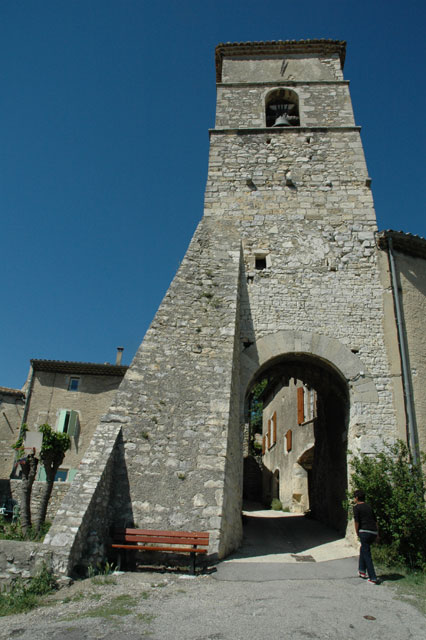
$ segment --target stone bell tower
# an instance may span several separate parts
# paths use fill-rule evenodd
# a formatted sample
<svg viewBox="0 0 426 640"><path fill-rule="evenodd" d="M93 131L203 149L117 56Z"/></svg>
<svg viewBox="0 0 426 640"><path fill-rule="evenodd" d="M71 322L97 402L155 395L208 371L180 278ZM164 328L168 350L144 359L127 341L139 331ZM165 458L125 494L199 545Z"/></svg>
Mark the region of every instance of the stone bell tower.
<svg viewBox="0 0 426 640"><path fill-rule="evenodd" d="M347 476L346 449L367 451L396 434L392 386L383 337L383 291L379 280L375 244L376 220L359 127L355 126L348 85L343 76L345 42L326 40L222 44L216 48L217 107L215 128L210 131L210 150L204 214L179 269L121 385L114 405L100 424L91 448L102 452L91 466L83 464L71 490L84 503L84 482L89 473L102 476L110 507L109 520L122 525L129 521L141 527L210 530L212 554L222 557L238 546L242 536L241 518L244 438L249 411L247 397L254 382L262 377L298 378L317 388L324 398L322 426L317 427L313 476L320 513L328 512L331 524L339 508ZM89 516L92 537L100 546L104 537ZM108 483L104 477L108 463L114 474ZM55 525L50 544L55 544Z"/></svg>

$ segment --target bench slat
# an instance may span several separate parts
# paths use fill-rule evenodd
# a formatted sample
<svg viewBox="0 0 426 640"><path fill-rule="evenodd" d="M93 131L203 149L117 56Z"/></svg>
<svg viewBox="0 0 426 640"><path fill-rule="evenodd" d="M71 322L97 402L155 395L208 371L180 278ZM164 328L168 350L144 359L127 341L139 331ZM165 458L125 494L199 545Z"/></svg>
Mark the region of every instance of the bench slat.
<svg viewBox="0 0 426 640"><path fill-rule="evenodd" d="M128 534L124 536L114 536L114 541L122 543L126 542L131 543L141 542L146 543L151 542L159 544L184 544L193 545L208 546L208 541L203 540L205 539L200 540L196 538L178 537L160 536L130 535Z"/></svg>
<svg viewBox="0 0 426 640"><path fill-rule="evenodd" d="M143 535L151 537L158 537L162 536L173 537L178 537L197 538L205 540L208 542L209 538L209 533L201 532L158 530L132 529L134 528L116 528L113 533L120 536L125 535Z"/></svg>
<svg viewBox="0 0 426 640"><path fill-rule="evenodd" d="M143 551L171 551L175 552L196 553L207 553L207 549L189 548L170 547L162 546L156 547L154 546L130 545L112 544L111 547L114 548L129 549Z"/></svg>

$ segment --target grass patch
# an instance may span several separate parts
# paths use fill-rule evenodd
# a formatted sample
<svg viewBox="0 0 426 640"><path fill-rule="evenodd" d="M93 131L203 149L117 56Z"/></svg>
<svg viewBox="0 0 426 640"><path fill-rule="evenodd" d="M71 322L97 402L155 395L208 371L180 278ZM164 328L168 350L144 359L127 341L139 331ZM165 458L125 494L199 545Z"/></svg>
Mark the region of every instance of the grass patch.
<svg viewBox="0 0 426 640"><path fill-rule="evenodd" d="M393 587L397 593L399 598L405 600L417 608L421 612L426 615L426 574L418 572L408 572L398 579L393 581ZM382 576L386 582L386 574Z"/></svg>
<svg viewBox="0 0 426 640"><path fill-rule="evenodd" d="M52 592L56 587L56 581L46 567L42 567L44 568L33 578L28 582L18 578L8 590L3 590L0 594L0 616L4 616L13 615L26 612L40 605L42 596Z"/></svg>
<svg viewBox="0 0 426 640"><path fill-rule="evenodd" d="M137 605L137 601L134 597L124 594L119 596L118 596L111 601L93 609L83 614L81 617L94 618L96 617L111 620L116 616L125 616L132 613L132 608Z"/></svg>
<svg viewBox="0 0 426 640"><path fill-rule="evenodd" d="M91 583L98 586L101 585L113 585L117 584L117 582L115 578L111 576L96 576L91 578Z"/></svg>
<svg viewBox="0 0 426 640"><path fill-rule="evenodd" d="M155 614L145 613L140 613L136 615L137 619L144 622L148 624L148 623L152 622L155 618L156 617Z"/></svg>
<svg viewBox="0 0 426 640"><path fill-rule="evenodd" d="M401 563L394 562L391 554L389 554L386 545L372 545L372 552L373 560L378 569L379 577L393 588L401 599L405 600L414 606L425 615L426 613L426 571L416 570L411 570Z"/></svg>
<svg viewBox="0 0 426 640"><path fill-rule="evenodd" d="M46 521L41 527L39 533L33 527L29 527L26 533L23 532L19 521L13 523L2 516L0 516L0 539L7 540L42 542L52 523Z"/></svg>

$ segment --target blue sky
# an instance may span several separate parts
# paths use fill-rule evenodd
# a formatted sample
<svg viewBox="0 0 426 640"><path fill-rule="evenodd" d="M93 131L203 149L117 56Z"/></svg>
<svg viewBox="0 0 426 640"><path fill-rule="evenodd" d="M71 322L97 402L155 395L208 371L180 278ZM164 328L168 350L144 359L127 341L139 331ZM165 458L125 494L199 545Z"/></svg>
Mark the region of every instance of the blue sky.
<svg viewBox="0 0 426 640"><path fill-rule="evenodd" d="M426 237L424 202L425 100L425 64L424 31L426 8L425 1L366 0L299 0L293 3L259 0L161 0L0 0L0 233L2 272L0 351L0 385L19 388L24 384L31 358L105 362L115 362L115 347L125 346L123 362L129 365L181 260L202 213L208 154L208 129L214 126L215 100L214 47L221 42L330 38L348 41L344 77L349 80L356 121L360 126L375 199L379 229L399 229Z"/></svg>

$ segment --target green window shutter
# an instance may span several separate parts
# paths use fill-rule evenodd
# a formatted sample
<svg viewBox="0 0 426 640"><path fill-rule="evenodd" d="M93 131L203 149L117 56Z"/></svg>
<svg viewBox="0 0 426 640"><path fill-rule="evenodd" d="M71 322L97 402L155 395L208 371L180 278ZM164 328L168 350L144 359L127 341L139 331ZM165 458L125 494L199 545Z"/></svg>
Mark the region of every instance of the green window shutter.
<svg viewBox="0 0 426 640"><path fill-rule="evenodd" d="M77 475L78 470L79 469L69 469L67 479L68 482L72 482L74 480L76 473Z"/></svg>
<svg viewBox="0 0 426 640"><path fill-rule="evenodd" d="M79 433L79 417L77 412L73 410L71 411L70 412L70 416L68 424L68 435L71 437L77 438Z"/></svg>
<svg viewBox="0 0 426 640"><path fill-rule="evenodd" d="M62 432L64 431L64 427L67 411L68 410L61 410L60 413L58 422L57 426L57 430L58 432Z"/></svg>
<svg viewBox="0 0 426 640"><path fill-rule="evenodd" d="M47 479L47 478L44 466L42 465L39 466L39 467L37 479L39 481L46 481Z"/></svg>

